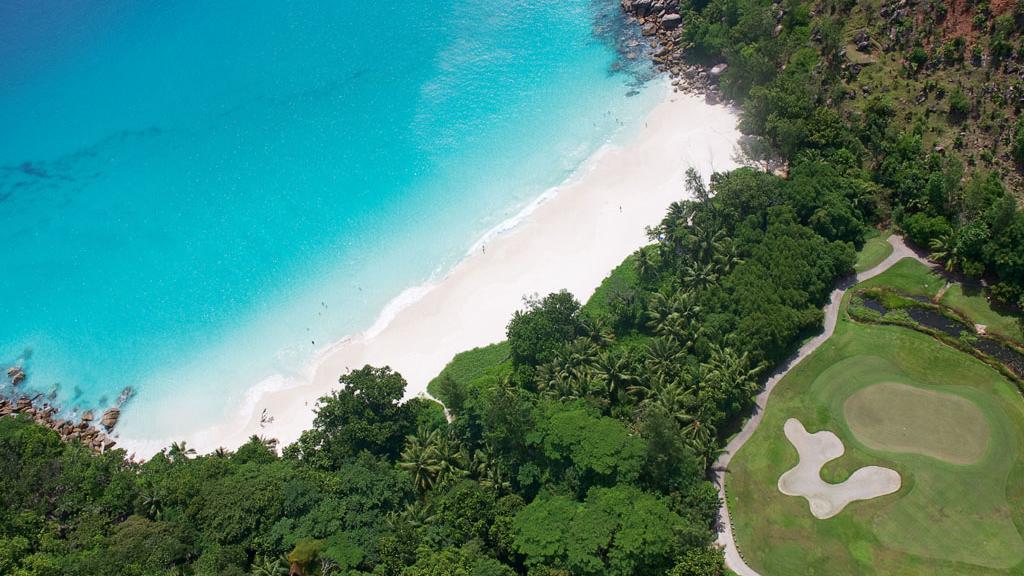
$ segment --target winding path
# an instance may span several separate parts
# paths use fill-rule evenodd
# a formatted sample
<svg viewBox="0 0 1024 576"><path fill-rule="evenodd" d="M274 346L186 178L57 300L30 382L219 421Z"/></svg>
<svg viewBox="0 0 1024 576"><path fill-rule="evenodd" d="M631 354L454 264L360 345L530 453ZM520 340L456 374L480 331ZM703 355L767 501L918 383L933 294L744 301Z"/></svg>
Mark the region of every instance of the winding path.
<svg viewBox="0 0 1024 576"><path fill-rule="evenodd" d="M722 504L719 515L717 543L724 548L726 566L740 576L762 576L748 566L739 552L734 539L725 490L725 476L733 455L740 449L753 434L761 422L769 396L776 385L789 371L812 353L834 333L843 297L847 289L858 283L882 273L903 258L913 258L929 265L930 263L908 247L900 236L892 235L887 240L894 250L887 258L873 268L842 279L830 295L830 300L824 310L824 328L821 333L804 343L797 352L775 369L767 380L763 389L756 398L753 413L741 429L729 442L712 468L713 476Z"/></svg>

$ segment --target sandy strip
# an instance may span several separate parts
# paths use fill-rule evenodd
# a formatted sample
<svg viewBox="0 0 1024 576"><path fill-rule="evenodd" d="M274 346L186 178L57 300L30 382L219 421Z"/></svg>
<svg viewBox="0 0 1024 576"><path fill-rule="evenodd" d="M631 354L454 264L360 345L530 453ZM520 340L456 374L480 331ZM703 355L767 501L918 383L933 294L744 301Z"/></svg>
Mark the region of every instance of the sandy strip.
<svg viewBox="0 0 1024 576"><path fill-rule="evenodd" d="M217 427L178 436L203 453L219 446L236 447L253 434L277 438L284 444L293 442L311 423L316 399L336 387L339 374L364 364L389 365L408 379L407 398L425 393L426 385L457 352L502 340L507 322L526 295L568 289L582 301L589 297L607 274L628 255L647 242L643 228L659 221L670 202L684 198L683 179L686 168L694 167L707 179L711 173L737 167L737 116L729 107L707 105L702 98L665 92L669 94L652 111L626 143L620 146L605 146L585 162L574 176L548 196L514 227L486 241L486 251L476 249L437 283L413 290L420 297L394 314L390 322L335 344L318 357L309 382L290 383L290 389L265 391L252 398L245 413ZM121 445L143 457L154 452L161 446L122 439ZM260 416L264 409L275 421L261 428Z"/></svg>
<svg viewBox="0 0 1024 576"><path fill-rule="evenodd" d="M808 502L812 513L818 520L834 517L853 501L868 500L896 492L901 487L901 477L895 470L877 466L868 466L857 469L844 482L833 484L825 482L820 475L821 468L828 462L842 456L845 451L844 443L832 432L825 430L810 434L798 419L790 418L784 424L785 435L798 451L798 465L779 476L778 488L783 494L804 497Z"/></svg>

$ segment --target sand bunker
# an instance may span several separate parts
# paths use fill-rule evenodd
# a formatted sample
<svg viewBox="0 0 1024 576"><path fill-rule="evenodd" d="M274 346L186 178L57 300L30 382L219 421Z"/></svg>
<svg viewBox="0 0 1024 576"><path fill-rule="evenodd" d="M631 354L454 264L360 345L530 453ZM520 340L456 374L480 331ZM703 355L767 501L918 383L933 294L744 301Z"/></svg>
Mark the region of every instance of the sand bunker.
<svg viewBox="0 0 1024 576"><path fill-rule="evenodd" d="M837 484L827 483L821 479L820 470L828 462L841 456L845 450L842 442L833 432L823 431L810 434L799 420L791 418L784 425L785 435L798 451L799 459L798 465L784 473L779 479L778 488L782 493L792 496L801 496L807 499L812 513L816 518L825 519L836 515L850 502L870 499L896 492L901 487L901 478L897 472L887 468L871 466L858 469L844 482Z"/></svg>

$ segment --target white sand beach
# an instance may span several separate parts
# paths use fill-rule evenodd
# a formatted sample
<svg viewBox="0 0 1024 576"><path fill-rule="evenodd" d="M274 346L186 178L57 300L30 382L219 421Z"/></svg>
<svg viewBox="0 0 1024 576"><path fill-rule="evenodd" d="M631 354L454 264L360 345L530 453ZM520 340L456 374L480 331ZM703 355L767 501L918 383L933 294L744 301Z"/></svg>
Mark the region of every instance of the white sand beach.
<svg viewBox="0 0 1024 576"><path fill-rule="evenodd" d="M330 346L315 359L308 382L292 382L261 393L255 388L244 413L213 428L178 435L201 452L243 444L251 434L277 438L283 445L293 442L312 422L316 399L336 387L339 374L365 364L390 366L408 379L407 398L424 394L427 384L457 352L503 340L506 325L513 312L522 307L523 296L567 289L585 302L606 275L625 257L647 242L644 228L659 221L670 202L684 198L683 173L692 166L707 179L711 173L737 167L739 135L735 111L723 105L707 105L701 97L669 93L622 145L607 145L590 157L571 179L548 194L515 226L485 240L438 282L408 291L395 302L410 302L396 311L394 305L373 328ZM121 445L139 456L149 456L162 445L133 442L122 437ZM261 426L260 417L265 409L274 422Z"/></svg>

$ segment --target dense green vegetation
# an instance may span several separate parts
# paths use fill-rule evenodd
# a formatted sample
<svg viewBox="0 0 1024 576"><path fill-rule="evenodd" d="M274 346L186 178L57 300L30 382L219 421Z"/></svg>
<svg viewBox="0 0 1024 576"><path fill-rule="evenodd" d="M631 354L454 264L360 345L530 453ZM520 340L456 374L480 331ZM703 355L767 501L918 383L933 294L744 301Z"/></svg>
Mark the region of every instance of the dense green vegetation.
<svg viewBox="0 0 1024 576"><path fill-rule="evenodd" d="M198 456L177 444L143 464L125 461L122 451L95 456L24 420L0 420L0 499L0 561L8 574L102 574L157 574L171 571L199 574L277 573L284 555L311 574L644 574L705 575L721 573L721 554L709 546L719 501L705 473L724 432L746 412L765 366L780 359L822 319L820 309L835 279L851 270L856 253L847 241L819 234L791 205L814 206L804 181L742 170L714 177L711 190L690 174L691 192L699 199L673 204L663 221L649 231L656 244L634 255L633 274L616 273L586 309L566 291L532 301L508 323L508 342L462 354L432 384L453 417L449 423L436 403L420 399L400 404L406 381L386 368L366 367L341 376L341 389L321 399L313 427L278 454L274 442L257 438L235 451Z"/></svg>
<svg viewBox="0 0 1024 576"><path fill-rule="evenodd" d="M652 244L625 260L585 306L564 291L531 301L507 325L508 342L460 354L429 387L450 412L422 399L399 405L406 382L387 368L366 367L341 376L341 389L321 399L313 427L280 453L274 441L257 438L236 450L196 456L185 445L172 446L146 463L129 462L120 451L97 456L23 419L0 419L0 573L21 576L59 574L278 574L292 562L306 574L459 575L667 574L689 576L722 574L721 554L709 546L719 501L705 474L725 438L745 417L766 373L820 326L822 307L836 279L867 263L884 255L872 229L889 222L956 271L988 280L991 298L1010 307L1024 299L1024 216L1003 182L1007 150L980 164L962 147L937 148L936 118L973 135L991 109L975 85L944 89L943 114L926 116L901 99L913 85L973 65L972 50L985 38L981 62L996 74L1020 57L1020 12L983 21L960 43L932 18L932 36L923 36L916 19L903 17L896 47L880 57L846 48L860 25L876 36L892 27L893 18L870 19L861 4L828 1L814 7L801 0L683 0L684 38L691 58L730 64L720 83L725 93L743 104L741 130L753 136L759 164L784 167L781 176L751 168L711 176L709 186L691 171L686 180L691 200L676 202L649 232ZM907 291L935 295L945 281L906 276ZM893 90L862 90L872 77ZM921 13L931 15L943 4L929 1ZM984 16L989 5L979 2L969 9ZM869 546L856 552L869 560L876 548ZM901 336L916 347L927 337ZM1024 144L1018 125L1014 156ZM901 329L876 327L883 336Z"/></svg>
<svg viewBox="0 0 1024 576"><path fill-rule="evenodd" d="M986 574L1017 574L1024 563L1024 417L1024 402L1013 384L987 365L927 335L903 327L860 324L841 316L834 336L784 378L773 392L761 426L731 461L727 490L735 537L747 563L766 576L796 574ZM973 445L984 446L982 459L963 465L949 463L926 451L873 449L851 429L848 399L879 383L897 383L966 400L982 414L988 428L980 438L963 438L971 427L951 413L931 410L923 403L914 403L902 409L899 421L880 423L914 431L935 427L951 431L956 449L964 450ZM902 488L895 494L849 505L841 514L824 522L811 516L805 500L783 495L777 488L778 477L797 462L796 450L781 433L786 418L800 418L809 431L830 430L842 439L847 452L824 467L822 476L831 482L844 481L854 469L871 464L896 469L902 477ZM903 282L907 272L892 270L872 280L878 286Z"/></svg>
<svg viewBox="0 0 1024 576"><path fill-rule="evenodd" d="M1021 128L1011 129L1024 101L1019 95L1024 87L1017 75L1024 57L1020 30L1024 29L1024 2L967 2L950 9L945 2L822 2L750 0L683 0L684 38L691 56L709 63L724 61L730 65L720 79L723 92L743 103L741 130L761 138L769 146L750 146L760 161L787 165L791 176L811 172L828 176L817 183L818 188L847 190L847 202L835 201L814 225L820 233L827 227L843 228L851 209L881 220L891 218L910 240L933 253L947 268L991 282L990 296L999 303L1020 306L1024 301L1024 216L1007 187L1021 184L1011 150L1024 141ZM853 226L847 226L849 241L856 233Z"/></svg>

